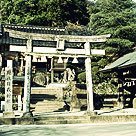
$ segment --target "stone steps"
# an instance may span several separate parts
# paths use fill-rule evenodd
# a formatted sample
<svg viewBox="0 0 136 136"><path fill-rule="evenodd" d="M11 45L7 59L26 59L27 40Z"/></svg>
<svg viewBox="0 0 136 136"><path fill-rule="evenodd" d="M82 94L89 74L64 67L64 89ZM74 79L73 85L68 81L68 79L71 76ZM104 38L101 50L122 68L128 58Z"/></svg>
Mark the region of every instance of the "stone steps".
<svg viewBox="0 0 136 136"><path fill-rule="evenodd" d="M31 100L31 104L37 104L35 103L40 104L41 103L46 104L50 104L54 101L56 101L56 99L46 98L33 98L35 99L31 98L30 102Z"/></svg>
<svg viewBox="0 0 136 136"><path fill-rule="evenodd" d="M53 120L39 121L35 121L35 125L49 125L62 124L74 124L83 123L87 123L91 122L88 120L77 119L73 120Z"/></svg>
<svg viewBox="0 0 136 136"><path fill-rule="evenodd" d="M32 110L32 112L37 112L35 113L39 112L41 113L48 112L46 113L55 112L65 111L62 109L56 108L58 109L52 108L43 109L39 109L35 108L37 109Z"/></svg>
<svg viewBox="0 0 136 136"><path fill-rule="evenodd" d="M104 107L107 108L105 107L112 108L116 105L117 99L118 98L105 98L103 102L103 107Z"/></svg>
<svg viewBox="0 0 136 136"><path fill-rule="evenodd" d="M35 117L34 120L35 124L38 125L51 125L54 124L52 125L57 124L72 124L85 123L89 123L90 121L88 116L74 116L76 115L72 116L73 115L69 116L53 116L39 117Z"/></svg>
<svg viewBox="0 0 136 136"><path fill-rule="evenodd" d="M59 107L57 106L61 107L59 106L64 106L64 103L59 103L61 104L57 103L56 105L55 101L53 105L53 103L47 103L47 105L44 101L44 103L42 103L38 104L40 103L34 104L29 105L32 107L38 106L41 107L48 107L46 106L51 107Z"/></svg>
<svg viewBox="0 0 136 136"><path fill-rule="evenodd" d="M53 86L55 87L52 86L50 87L35 87L31 88L31 94L34 95L42 95L40 94L45 95L53 95L57 97L58 96L62 96L63 95L63 91L62 87L57 87Z"/></svg>
<svg viewBox="0 0 136 136"><path fill-rule="evenodd" d="M31 100L30 108L32 112L53 112L60 111L60 110L64 111L64 104L65 106L64 102L63 102L58 99L58 95L61 90L60 88L41 88L35 87L37 88L32 88L31 93L31 98L30 102Z"/></svg>
<svg viewBox="0 0 136 136"><path fill-rule="evenodd" d="M60 102L55 100L53 101L44 101L38 102L35 104L31 104L30 106L33 112L53 112L59 110L59 112L61 108L63 112L65 110L63 109L65 104L63 103L65 102Z"/></svg>
<svg viewBox="0 0 136 136"><path fill-rule="evenodd" d="M31 107L35 108L36 109L56 109L63 108L64 104L62 105L63 104L58 105L60 104L56 105L32 105Z"/></svg>
<svg viewBox="0 0 136 136"><path fill-rule="evenodd" d="M64 104L62 105L31 105L32 108L36 108L34 107L39 108L43 108L41 109L50 108L59 108L64 106Z"/></svg>

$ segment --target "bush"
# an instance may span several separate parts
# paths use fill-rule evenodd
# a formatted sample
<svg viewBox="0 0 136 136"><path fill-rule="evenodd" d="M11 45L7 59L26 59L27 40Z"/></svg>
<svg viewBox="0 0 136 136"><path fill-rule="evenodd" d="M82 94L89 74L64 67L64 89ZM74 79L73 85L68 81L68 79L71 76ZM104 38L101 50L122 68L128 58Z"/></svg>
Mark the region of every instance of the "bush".
<svg viewBox="0 0 136 136"><path fill-rule="evenodd" d="M83 73L78 74L78 78L79 82L84 82L85 84L86 80L86 72L81 72Z"/></svg>
<svg viewBox="0 0 136 136"><path fill-rule="evenodd" d="M97 84L93 85L93 89L96 94L106 94L104 95L111 94L117 94L118 92L117 86L116 86L109 81L110 82L104 82Z"/></svg>
<svg viewBox="0 0 136 136"><path fill-rule="evenodd" d="M4 100L5 96L5 89L1 87L0 88L0 100Z"/></svg>

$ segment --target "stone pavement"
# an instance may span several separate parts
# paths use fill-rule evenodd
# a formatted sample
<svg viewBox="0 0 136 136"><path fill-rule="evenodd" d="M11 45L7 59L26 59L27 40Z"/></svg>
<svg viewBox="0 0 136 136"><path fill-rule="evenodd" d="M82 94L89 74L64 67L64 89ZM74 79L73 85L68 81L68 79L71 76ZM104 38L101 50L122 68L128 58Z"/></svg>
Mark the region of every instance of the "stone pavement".
<svg viewBox="0 0 136 136"><path fill-rule="evenodd" d="M35 112L33 113L34 117L25 117L21 118L21 116L18 116L14 118L3 118L1 114L0 121L0 125L47 125L64 124L74 124L99 123L103 123L120 122L135 122L136 120L136 109L129 108L131 109L106 109L94 111L95 112L97 112L97 115L94 114L92 112L89 116L88 113L86 111L72 112L51 112L39 113ZM93 115L92 117L92 113Z"/></svg>
<svg viewBox="0 0 136 136"><path fill-rule="evenodd" d="M98 115L136 115L136 109L130 108L120 109L110 108L106 108L108 109L96 110L94 111L97 112ZM57 115L66 116L77 115L81 116L85 114L86 111L77 111L75 112L44 112L46 113L33 112L33 115L36 116L40 115L41 116L48 116L48 115L52 116L56 115L57 117ZM3 113L0 113L0 117L4 116L3 115ZM20 115L22 115L21 113Z"/></svg>
<svg viewBox="0 0 136 136"><path fill-rule="evenodd" d="M97 110L93 111L97 113L97 115L105 115L103 116L108 115L136 115L136 109L130 108L122 109L108 108L107 109ZM56 115L61 116L59 115L64 116L73 116L71 115L75 116L73 115L81 116L85 114L87 112L85 111L78 111L74 112L53 112L45 113L47 112L43 113L36 113L38 112L33 113L34 116L38 116L36 115L43 116L49 116L47 115L51 116L55 116L53 115L58 116Z"/></svg>
<svg viewBox="0 0 136 136"><path fill-rule="evenodd" d="M99 114L97 115L136 115L136 109L130 108L121 109L109 108L109 109L97 110L95 111Z"/></svg>
<svg viewBox="0 0 136 136"><path fill-rule="evenodd" d="M98 115L136 115L136 109L130 108L120 109L112 108L108 108L106 109L98 110L94 110L95 113L96 111ZM56 115L68 116L75 115L80 115L80 116L85 114L87 112L85 111L77 111L73 112L49 112L41 113L35 112L34 113L33 112L34 116L39 115L44 115L42 116L51 115L53 116Z"/></svg>
<svg viewBox="0 0 136 136"><path fill-rule="evenodd" d="M39 136L37 135L42 136L110 136L136 136L136 122L131 123L129 122L127 123L118 123L94 124L89 124L63 125L28 125L10 125L12 126L6 125L1 125L0 128L0 136Z"/></svg>

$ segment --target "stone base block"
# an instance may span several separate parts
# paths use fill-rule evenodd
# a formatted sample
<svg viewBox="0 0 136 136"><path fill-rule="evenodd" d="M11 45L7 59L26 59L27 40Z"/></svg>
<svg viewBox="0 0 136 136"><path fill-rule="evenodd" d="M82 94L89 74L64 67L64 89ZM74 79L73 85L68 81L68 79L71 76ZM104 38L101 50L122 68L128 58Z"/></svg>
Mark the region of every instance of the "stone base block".
<svg viewBox="0 0 136 136"><path fill-rule="evenodd" d="M28 118L33 116L32 112L27 112L23 113L22 119L23 118Z"/></svg>
<svg viewBox="0 0 136 136"><path fill-rule="evenodd" d="M15 116L14 112L4 112L3 115L4 118L14 118Z"/></svg>
<svg viewBox="0 0 136 136"><path fill-rule="evenodd" d="M92 116L96 116L98 113L95 111L87 111L86 110L85 115Z"/></svg>
<svg viewBox="0 0 136 136"><path fill-rule="evenodd" d="M74 112L79 112L80 110L80 108L72 108L71 111Z"/></svg>
<svg viewBox="0 0 136 136"><path fill-rule="evenodd" d="M133 101L133 108L136 109L136 98L134 98Z"/></svg>

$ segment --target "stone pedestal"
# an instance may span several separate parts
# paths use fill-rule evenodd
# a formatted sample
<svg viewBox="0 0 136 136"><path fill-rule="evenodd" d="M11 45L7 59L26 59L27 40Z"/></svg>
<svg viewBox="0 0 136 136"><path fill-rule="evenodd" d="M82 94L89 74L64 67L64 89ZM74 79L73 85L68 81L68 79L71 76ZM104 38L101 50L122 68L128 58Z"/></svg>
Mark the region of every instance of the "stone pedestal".
<svg viewBox="0 0 136 136"><path fill-rule="evenodd" d="M1 111L4 111L5 109L5 101L1 101Z"/></svg>
<svg viewBox="0 0 136 136"><path fill-rule="evenodd" d="M136 109L136 98L134 98L133 101L133 108Z"/></svg>
<svg viewBox="0 0 136 136"><path fill-rule="evenodd" d="M86 114L84 115L91 116L96 116L98 113L95 111L88 111L84 113Z"/></svg>
<svg viewBox="0 0 136 136"><path fill-rule="evenodd" d="M4 112L3 115L4 118L15 118L15 116L14 112Z"/></svg>
<svg viewBox="0 0 136 136"><path fill-rule="evenodd" d="M28 118L33 116L32 112L27 112L23 113L22 119L23 118Z"/></svg>

